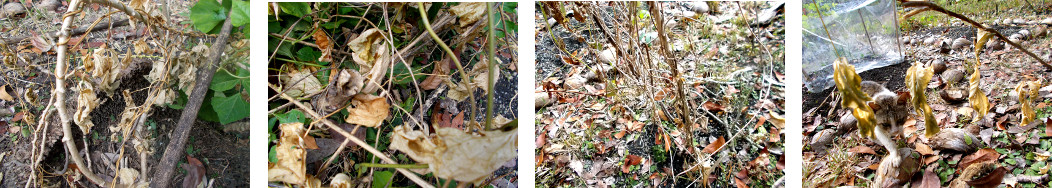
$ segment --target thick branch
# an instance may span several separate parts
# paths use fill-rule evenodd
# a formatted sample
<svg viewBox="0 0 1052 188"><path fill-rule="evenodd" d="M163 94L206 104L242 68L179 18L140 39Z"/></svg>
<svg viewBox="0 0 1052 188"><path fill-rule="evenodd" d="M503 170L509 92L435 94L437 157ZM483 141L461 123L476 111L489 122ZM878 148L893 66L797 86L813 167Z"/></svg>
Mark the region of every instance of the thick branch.
<svg viewBox="0 0 1052 188"><path fill-rule="evenodd" d="M201 72L198 73L196 83L174 131L173 130L171 141L168 145L161 160L158 165L159 170L157 175L153 180L151 187L157 187L164 188L169 186L176 164L183 155L187 138L194 122L196 121L197 115L219 63L222 59L222 55L227 45L227 41L232 27L230 19L227 19L224 23L218 38L211 46L208 64L203 67Z"/></svg>

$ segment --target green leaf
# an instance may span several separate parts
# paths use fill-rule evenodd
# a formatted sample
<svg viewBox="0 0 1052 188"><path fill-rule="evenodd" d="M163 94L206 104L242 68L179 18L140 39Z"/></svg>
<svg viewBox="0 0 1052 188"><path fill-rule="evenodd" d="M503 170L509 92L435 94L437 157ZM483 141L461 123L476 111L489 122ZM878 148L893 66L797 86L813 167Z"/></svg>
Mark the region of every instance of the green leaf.
<svg viewBox="0 0 1052 188"><path fill-rule="evenodd" d="M394 76L394 80L393 80L396 85L402 85L414 82L413 81L413 75L419 82L426 77L422 75L422 67L413 67L412 74L410 74L409 68L406 68L405 64L399 62L395 64L393 70ZM410 61L405 63L411 63Z"/></svg>
<svg viewBox="0 0 1052 188"><path fill-rule="evenodd" d="M278 121L278 117L276 115L275 117L271 117L268 121L268 131L274 131L274 127L276 126Z"/></svg>
<svg viewBox="0 0 1052 188"><path fill-rule="evenodd" d="M221 7L219 3L215 0L199 0L190 10L190 18L194 25L197 30L210 33L214 29L226 19L227 19L227 11Z"/></svg>
<svg viewBox="0 0 1052 188"><path fill-rule="evenodd" d="M268 42L269 51L274 51L276 50L278 55L286 56L287 57L295 57L293 54L291 49L294 44L287 42L282 43L281 46L278 46L279 42L280 39L274 38L276 37L271 37L271 38Z"/></svg>
<svg viewBox="0 0 1052 188"><path fill-rule="evenodd" d="M965 136L965 141L967 145L972 145L972 141L971 136Z"/></svg>
<svg viewBox="0 0 1052 188"><path fill-rule="evenodd" d="M240 83L242 83L240 79L232 75L227 71L217 71L214 77L210 86L210 89L217 92L221 92L226 91L232 89Z"/></svg>
<svg viewBox="0 0 1052 188"><path fill-rule="evenodd" d="M212 106L215 111L219 121L222 124L227 124L235 121L240 120L248 116L249 104L239 95L227 96L221 93L217 92L215 97L211 101Z"/></svg>
<svg viewBox="0 0 1052 188"><path fill-rule="evenodd" d="M300 48L297 52L297 57L299 61L308 62L317 62L319 57L321 57L321 52L316 50L312 47L302 47L304 48Z"/></svg>
<svg viewBox="0 0 1052 188"><path fill-rule="evenodd" d="M233 0L232 3L230 18L231 18L231 24L235 27L239 27L246 24L250 22L249 15L250 17L249 11L250 7L248 2L240 0Z"/></svg>
<svg viewBox="0 0 1052 188"><path fill-rule="evenodd" d="M278 120L281 124L294 123L298 122L302 123L306 123L306 118L305 114L301 111L297 109L293 109L278 117L279 118Z"/></svg>
<svg viewBox="0 0 1052 188"><path fill-rule="evenodd" d="M378 171L373 174L373 178L372 187L375 188L380 188L389 187L391 184L390 180L392 179L393 173L390 171Z"/></svg>
<svg viewBox="0 0 1052 188"><path fill-rule="evenodd" d="M276 145L273 146L272 145L268 154L269 156L268 158L270 163L276 163L278 159L277 160L276 153Z"/></svg>
<svg viewBox="0 0 1052 188"><path fill-rule="evenodd" d="M310 13L310 8L309 3L303 2L278 2L279 6L284 14L285 13L295 16L300 17L301 17Z"/></svg>

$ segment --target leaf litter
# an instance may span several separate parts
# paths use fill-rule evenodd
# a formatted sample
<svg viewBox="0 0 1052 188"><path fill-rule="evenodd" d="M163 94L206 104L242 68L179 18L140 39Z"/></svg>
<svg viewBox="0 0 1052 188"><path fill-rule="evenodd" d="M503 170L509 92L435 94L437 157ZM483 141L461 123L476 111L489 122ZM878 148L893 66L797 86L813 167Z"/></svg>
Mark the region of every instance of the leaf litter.
<svg viewBox="0 0 1052 188"><path fill-rule="evenodd" d="M270 185L314 187L327 183L333 187L363 185L384 186L437 186L445 184L506 186L517 180L516 170L517 126L514 119L516 107L515 72L515 3L496 3L496 9L503 12L499 18L500 36L494 41L486 41L486 3L424 3L423 7L415 3L367 3L347 2L289 3L269 3L271 18L270 52L275 55L270 60L271 74L278 78L269 82L272 93L270 121ZM457 59L450 58L444 49L438 48L425 27L421 16L427 16L436 35L457 55ZM486 96L487 92L495 92L493 126L488 128L484 125ZM484 49L488 42L497 44L496 61L489 60ZM297 126L304 132L286 133L283 126ZM290 145L296 145L305 155L291 155ZM287 135L303 138L302 143L286 142ZM491 74L495 79L495 88L488 88L488 78ZM479 100L463 100L471 97ZM469 69L461 70L460 65Z"/></svg>
<svg viewBox="0 0 1052 188"><path fill-rule="evenodd" d="M586 2L542 2L537 9L537 83L535 87L537 122L537 187L677 187L700 186L724 187L741 186L767 187L782 186L784 159L782 136L784 128L784 84L772 81L785 71L781 60L784 37L777 33L784 32L780 3L762 2L674 2L661 3ZM775 12L775 21L750 26L750 22L759 22L753 13L766 10ZM653 22L656 17L668 20L661 30ZM685 120L682 103L689 109L690 122ZM658 36L667 35L666 46ZM694 12L693 7L703 7L707 10ZM721 11L709 11L711 5Z"/></svg>

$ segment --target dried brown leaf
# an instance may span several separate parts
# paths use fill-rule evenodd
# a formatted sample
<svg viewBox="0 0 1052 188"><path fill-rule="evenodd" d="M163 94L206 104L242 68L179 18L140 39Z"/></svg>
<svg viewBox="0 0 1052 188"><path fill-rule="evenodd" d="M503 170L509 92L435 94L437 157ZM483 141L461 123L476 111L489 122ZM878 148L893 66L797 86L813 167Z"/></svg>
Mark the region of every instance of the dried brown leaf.
<svg viewBox="0 0 1052 188"><path fill-rule="evenodd" d="M351 101L352 105L347 108L348 114L345 122L368 127L378 127L390 114L390 105L384 97L369 95L358 95Z"/></svg>
<svg viewBox="0 0 1052 188"><path fill-rule="evenodd" d="M961 161L957 169L959 171L963 170L972 164L976 164L987 161L996 161L1000 157L1000 153L995 150L991 148L985 148L977 151L976 152L961 159Z"/></svg>
<svg viewBox="0 0 1052 188"><path fill-rule="evenodd" d="M316 27L312 35L314 39L316 44L322 53L318 60L320 62L332 62L332 56L333 46L332 42L330 38L320 27Z"/></svg>
<svg viewBox="0 0 1052 188"><path fill-rule="evenodd" d="M307 152L303 149L300 135L305 131L302 123L290 123L286 124L281 124L279 128L281 131L281 137L276 147L276 155L278 162L268 168L268 181L279 181L292 184L301 185L305 183L306 179L306 170L304 162Z"/></svg>
<svg viewBox="0 0 1052 188"><path fill-rule="evenodd" d="M448 128L437 128L435 136L430 136L420 131L407 131L404 126L399 126L394 129L390 148L405 153L417 162L429 164L429 169L437 177L475 183L476 187L483 180L508 161L517 157L517 131L513 130L507 131L480 131L478 135L467 133L460 129Z"/></svg>
<svg viewBox="0 0 1052 188"><path fill-rule="evenodd" d="M702 151L703 152L711 154L713 154L722 148L722 147L725 143L724 137L721 136L715 141L706 146Z"/></svg>

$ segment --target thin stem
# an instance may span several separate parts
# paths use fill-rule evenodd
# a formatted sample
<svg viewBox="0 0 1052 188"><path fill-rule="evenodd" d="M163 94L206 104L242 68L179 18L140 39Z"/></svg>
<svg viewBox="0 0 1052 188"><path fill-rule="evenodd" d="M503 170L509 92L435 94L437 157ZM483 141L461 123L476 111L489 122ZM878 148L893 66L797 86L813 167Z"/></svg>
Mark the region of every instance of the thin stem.
<svg viewBox="0 0 1052 188"><path fill-rule="evenodd" d="M488 67L490 70L487 74L488 80L487 87L488 87L485 125L485 129L488 130L492 129L494 101L494 85L495 87L494 71L499 71L495 74L499 74L500 69L496 65L495 49L496 45L495 34L495 25L496 17L494 16L496 12L494 7L495 3L491 2L487 2L487 8L488 26L489 30L487 34L487 42L488 60L489 58Z"/></svg>
<svg viewBox="0 0 1052 188"><path fill-rule="evenodd" d="M427 15L426 11L422 2L417 2L417 7L420 12L422 18L424 26L428 33L436 42L447 54L455 64L458 68L462 78L461 79L462 81L466 81L470 80L468 76L465 72L466 71L455 54L444 41L442 41L433 29L430 24L429 18L425 15ZM474 98L474 92L468 95L471 102L469 102L472 106L471 117L471 121L475 123L475 112L477 109ZM468 89L470 92L471 88Z"/></svg>
<svg viewBox="0 0 1052 188"><path fill-rule="evenodd" d="M390 164L370 163L361 163L356 165L359 167L370 168L387 168L406 169L424 169L429 168L429 164Z"/></svg>

